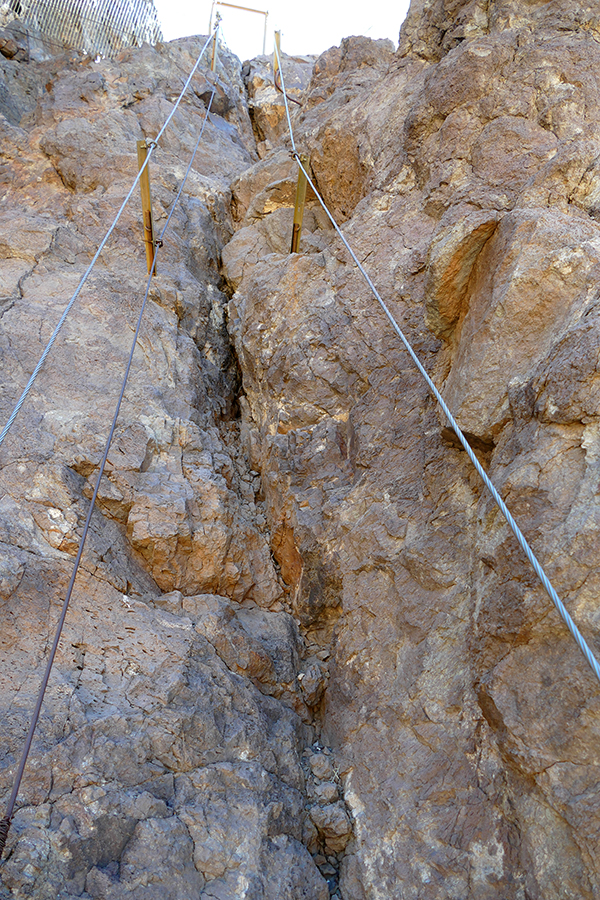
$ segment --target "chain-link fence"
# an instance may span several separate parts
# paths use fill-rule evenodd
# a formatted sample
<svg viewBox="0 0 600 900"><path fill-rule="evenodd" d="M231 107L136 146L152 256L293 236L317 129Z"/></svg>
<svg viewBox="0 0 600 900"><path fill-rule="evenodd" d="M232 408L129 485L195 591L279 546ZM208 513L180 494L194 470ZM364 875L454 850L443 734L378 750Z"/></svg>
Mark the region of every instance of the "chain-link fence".
<svg viewBox="0 0 600 900"><path fill-rule="evenodd" d="M19 28L32 41L41 43L52 51L58 47L80 50L94 56L110 57L126 47L139 46L145 42L155 44L163 38L153 0L0 0L0 25L11 23L11 29Z"/></svg>

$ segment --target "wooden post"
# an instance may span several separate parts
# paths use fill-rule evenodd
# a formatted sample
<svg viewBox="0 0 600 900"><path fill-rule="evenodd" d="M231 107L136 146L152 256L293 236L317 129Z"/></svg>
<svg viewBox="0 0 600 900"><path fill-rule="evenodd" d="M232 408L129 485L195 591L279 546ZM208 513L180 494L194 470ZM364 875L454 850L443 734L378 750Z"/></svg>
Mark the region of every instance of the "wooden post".
<svg viewBox="0 0 600 900"><path fill-rule="evenodd" d="M264 56L266 52L267 25L268 14L268 10L264 14L265 17L264 22L263 42L263 46L262 55Z"/></svg>
<svg viewBox="0 0 600 900"><path fill-rule="evenodd" d="M211 71L215 71L216 67L218 52L218 44L219 26L221 19L220 13L217 12L215 23L216 25L213 40L212 52L211 65Z"/></svg>
<svg viewBox="0 0 600 900"><path fill-rule="evenodd" d="M142 204L144 236L148 273L151 273L155 250L155 242L153 224L150 187L148 164L140 177L140 184ZM138 165L140 170L146 160L147 152L146 140L137 141ZM156 265L153 274L156 275Z"/></svg>
<svg viewBox="0 0 600 900"><path fill-rule="evenodd" d="M267 25L268 11L265 11L253 8L227 2L224 0L213 0L210 13L208 34L212 33L212 26L214 7L217 6L223 6L234 9L253 13L262 14L265 18L263 41L263 47L262 54L264 55L266 51L266 43Z"/></svg>
<svg viewBox="0 0 600 900"><path fill-rule="evenodd" d="M277 87L277 77L279 70L279 61L281 50L281 31L275 31L274 34L277 51L274 51L273 56L273 64L274 82Z"/></svg>
<svg viewBox="0 0 600 900"><path fill-rule="evenodd" d="M299 248L307 188L307 179L303 171L299 168L294 212L293 227L290 253L295 253L299 252ZM300 161L306 170L309 165L309 157L304 154L300 154Z"/></svg>

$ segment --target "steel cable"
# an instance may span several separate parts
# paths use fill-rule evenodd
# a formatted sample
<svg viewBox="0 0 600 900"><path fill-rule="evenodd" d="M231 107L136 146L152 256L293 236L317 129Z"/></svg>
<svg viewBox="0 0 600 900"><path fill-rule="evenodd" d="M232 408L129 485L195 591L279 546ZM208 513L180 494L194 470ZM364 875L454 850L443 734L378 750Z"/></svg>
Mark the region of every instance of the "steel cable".
<svg viewBox="0 0 600 900"><path fill-rule="evenodd" d="M11 428L41 369L70 311L78 297L94 266L115 228L144 171L147 166L160 138L164 133L180 104L208 46L213 39L214 34L208 37L192 69L172 110L155 139L149 142L148 154L120 208L99 246L96 252L59 320L19 399L13 409L6 424L0 433L0 447Z"/></svg>
<svg viewBox="0 0 600 900"><path fill-rule="evenodd" d="M14 781L5 816L0 822L0 859L5 845L14 813L14 809L34 735L39 719L44 698L65 621L91 521L92 516L117 422L129 375L156 264L157 247L162 245L162 240L167 230L190 172L206 126L216 91L215 83L207 106L201 129L185 174L164 226L155 245L154 254L143 301L138 318L136 327L111 426L100 465L73 568L57 625L53 642L38 695L30 726Z"/></svg>
<svg viewBox="0 0 600 900"><path fill-rule="evenodd" d="M556 592L544 570L494 485L478 460L468 441L450 411L441 394L420 361L417 355L348 242L303 165L297 152L285 89L285 83L276 44L275 45L284 90L283 94L292 149L292 155L314 192L317 199L396 333L424 379L474 466L496 503L564 622L600 683L600 665Z"/></svg>

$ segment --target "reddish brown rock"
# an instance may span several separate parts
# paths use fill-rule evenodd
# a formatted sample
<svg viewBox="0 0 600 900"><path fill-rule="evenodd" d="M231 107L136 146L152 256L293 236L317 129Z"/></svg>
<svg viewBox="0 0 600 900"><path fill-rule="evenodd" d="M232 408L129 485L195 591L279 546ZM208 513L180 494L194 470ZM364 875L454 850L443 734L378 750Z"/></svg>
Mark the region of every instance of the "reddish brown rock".
<svg viewBox="0 0 600 900"><path fill-rule="evenodd" d="M344 850L352 833L352 827L344 805L340 803L330 803L323 806L315 806L310 809L310 816L324 842L327 852L334 853Z"/></svg>
<svg viewBox="0 0 600 900"><path fill-rule="evenodd" d="M257 143L257 150L261 158L274 148L287 130L287 118L280 80L275 85L273 57L261 56L244 63L242 72L248 96L248 109ZM281 51L281 62L285 69L286 92L289 98L289 106L293 115L303 100L305 91L313 71L314 57L296 57L288 55Z"/></svg>
<svg viewBox="0 0 600 900"><path fill-rule="evenodd" d="M384 900L401 895L427 900L590 900L599 894L598 842L599 687L395 336L312 197L299 254L288 254L295 175L280 114L258 165L239 82L232 78L195 169L170 249L165 249L136 359L127 409L109 463L83 573L1 874L14 896L127 897L151 889L233 898L250 888L257 898L327 897L327 886L344 900ZM294 114L297 142L351 243L440 388L592 647L600 655L597 566L600 429L598 422L598 69L600 12L594 3L413 2L396 55L388 44L351 38L318 60L304 108ZM32 70L11 93L0 141L10 176L2 204L2 337L10 390L15 396L59 308L59 290L87 265L105 210L130 175L126 141L155 132L178 84L169 53L142 50L157 72L153 85L136 81L133 54L117 64ZM63 345L78 374L51 367L1 459L0 582L6 667L17 679L2 688L8 725L2 783L6 794L34 692L29 673L41 667L40 634L47 634L65 584L110 409L109 392L123 359L144 264L131 214L108 261L101 266ZM157 156L155 204L164 217L207 92L204 80ZM89 127L72 128L80 120L114 124L123 173L106 177L106 144L90 147L90 169L78 165L77 141L89 142ZM232 298L221 294L220 260Z"/></svg>
<svg viewBox="0 0 600 900"><path fill-rule="evenodd" d="M231 326L244 376L243 435L263 482L271 534L284 534L299 563L287 570L287 588L309 641L331 650L321 735L335 747L355 836L340 875L344 900L410 895L427 900L446 898L594 897L600 889L595 801L600 689L502 519L448 431L417 374L340 244L321 229L322 250L290 257L265 242L269 213L258 223L246 222L223 255L232 272ZM502 4L415 2L401 36L400 51L384 70L374 63L375 51L364 49L368 85L349 73L329 91L327 66L335 79L341 51L324 60L316 105L305 110L295 123L298 148L310 150L318 185L344 225L346 235L441 389L594 650L600 654L596 608L597 368L597 173L598 90L594 78L599 12L595 4ZM265 241L256 264L243 267L239 248ZM337 160L322 153L331 135L340 136Z"/></svg>
<svg viewBox="0 0 600 900"><path fill-rule="evenodd" d="M237 897L245 884L263 899L327 898L327 886L302 841L306 799L300 753L313 734L296 678L304 648L293 618L283 610L284 587L271 556L260 474L250 466L239 441L237 370L226 329L226 302L218 269L221 243L232 235L229 183L257 159L238 60L223 52L218 72L223 84L160 259L81 567L0 870L1 898L124 898ZM136 173L136 140L158 133L202 44L191 39L122 54L118 62L60 58L27 66L3 60L1 78L0 284L1 422L5 422L57 321ZM83 528L146 280L137 192L75 306L0 452L0 612L2 638L0 791L4 805L11 788L55 624ZM205 114L211 76L202 66L150 165L157 227L164 225Z"/></svg>

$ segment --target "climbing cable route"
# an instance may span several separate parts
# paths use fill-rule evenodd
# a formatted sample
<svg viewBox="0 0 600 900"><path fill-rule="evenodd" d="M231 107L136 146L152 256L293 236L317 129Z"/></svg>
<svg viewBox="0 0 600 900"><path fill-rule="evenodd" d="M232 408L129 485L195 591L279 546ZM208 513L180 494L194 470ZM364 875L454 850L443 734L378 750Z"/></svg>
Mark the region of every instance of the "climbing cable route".
<svg viewBox="0 0 600 900"><path fill-rule="evenodd" d="M207 48L212 41L217 39L218 25L213 34L209 35L185 83L173 108L156 137L153 141L148 142L149 148L147 156L122 204L105 235L89 265L61 316L36 365L19 399L15 405L6 424L0 433L0 447L3 442L18 414L40 371L69 313L115 228L144 171L148 165L152 154L157 147L158 141L165 132L177 110L186 92Z"/></svg>
<svg viewBox="0 0 600 900"><path fill-rule="evenodd" d="M351 247L321 196L301 160L296 147L278 49L275 42L275 48L283 90L283 95L292 149L292 155L310 185L323 209L380 306L424 379L474 466L502 513L518 542L533 567L541 582L600 683L600 665L556 592L549 579L500 495L478 460L468 441L450 411L441 394L420 361L417 355Z"/></svg>
<svg viewBox="0 0 600 900"><path fill-rule="evenodd" d="M53 641L28 732L4 818L0 822L0 859L4 848L10 827L19 790L39 717L52 668L57 651L89 529L90 523L116 426L129 375L156 264L157 251L160 247L184 188L205 129L216 91L218 78L216 79L192 155L173 204L155 246L151 269L148 275L145 293L139 314L136 327L111 426L100 465L82 534ZM165 130L166 122L159 135Z"/></svg>

